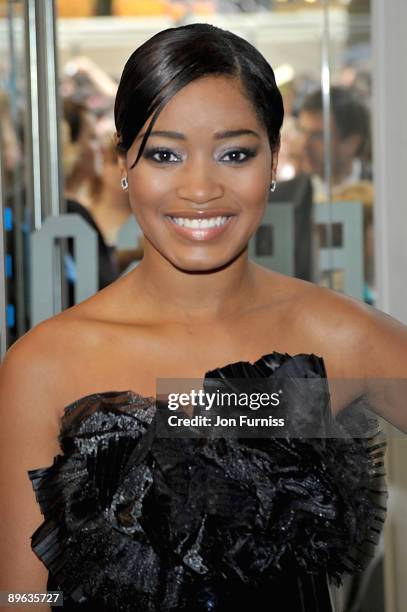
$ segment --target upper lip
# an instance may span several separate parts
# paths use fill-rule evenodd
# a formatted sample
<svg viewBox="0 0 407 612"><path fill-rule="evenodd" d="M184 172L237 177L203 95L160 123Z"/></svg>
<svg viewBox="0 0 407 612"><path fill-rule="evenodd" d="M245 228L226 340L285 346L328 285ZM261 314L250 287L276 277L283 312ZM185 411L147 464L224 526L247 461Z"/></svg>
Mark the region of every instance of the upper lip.
<svg viewBox="0 0 407 612"><path fill-rule="evenodd" d="M187 218L192 219L203 219L220 217L225 216L231 216L235 214L229 210L223 209L212 209L214 210L196 211L177 211L165 213L166 216Z"/></svg>

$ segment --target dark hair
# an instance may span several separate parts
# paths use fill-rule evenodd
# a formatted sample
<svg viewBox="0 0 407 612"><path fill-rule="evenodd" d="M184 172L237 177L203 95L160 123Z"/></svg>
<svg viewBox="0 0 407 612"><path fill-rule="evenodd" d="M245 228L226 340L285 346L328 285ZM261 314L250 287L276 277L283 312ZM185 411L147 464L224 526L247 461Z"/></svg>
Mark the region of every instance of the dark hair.
<svg viewBox="0 0 407 612"><path fill-rule="evenodd" d="M83 126L83 114L91 112L86 106L69 98L64 98L63 103L63 116L69 126L70 132L70 137L72 142L76 142L78 140L81 130Z"/></svg>
<svg viewBox="0 0 407 612"><path fill-rule="evenodd" d="M270 65L259 51L247 41L229 31L207 24L196 23L164 30L156 34L135 50L128 60L123 71L116 96L114 113L118 141L117 146L120 153L127 152L150 115L155 112L141 144L137 158L132 167L138 162L152 128L161 110L175 94L188 84L198 78L211 75L237 77L242 83L245 94L251 102L258 117L267 130L272 151L279 147L280 139L280 131L284 114L282 96L276 84L274 73Z"/></svg>
<svg viewBox="0 0 407 612"><path fill-rule="evenodd" d="M338 86L333 86L330 91L330 102L331 112L340 135L344 139L351 135L356 134L361 136L361 143L357 155L361 155L365 150L369 143L370 139L370 114L367 107L353 91L347 88ZM310 94L306 97L300 111L314 113L323 111L323 101L321 88Z"/></svg>

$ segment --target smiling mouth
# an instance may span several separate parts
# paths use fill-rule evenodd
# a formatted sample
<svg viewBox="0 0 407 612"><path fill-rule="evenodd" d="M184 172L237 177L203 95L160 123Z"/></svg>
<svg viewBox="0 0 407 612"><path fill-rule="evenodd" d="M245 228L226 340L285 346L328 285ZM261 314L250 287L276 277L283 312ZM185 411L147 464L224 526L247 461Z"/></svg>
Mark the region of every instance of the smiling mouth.
<svg viewBox="0 0 407 612"><path fill-rule="evenodd" d="M215 240L222 235L227 232L237 219L237 215L233 214L226 214L214 216L209 216L210 213L206 212L205 216L197 217L198 216L165 215L166 220L170 225L174 232L184 239L194 242L205 242Z"/></svg>
<svg viewBox="0 0 407 612"><path fill-rule="evenodd" d="M167 217L174 223L180 227L183 227L193 229L205 229L219 227L225 224L231 216L221 216L206 218L198 218L176 217L168 215Z"/></svg>

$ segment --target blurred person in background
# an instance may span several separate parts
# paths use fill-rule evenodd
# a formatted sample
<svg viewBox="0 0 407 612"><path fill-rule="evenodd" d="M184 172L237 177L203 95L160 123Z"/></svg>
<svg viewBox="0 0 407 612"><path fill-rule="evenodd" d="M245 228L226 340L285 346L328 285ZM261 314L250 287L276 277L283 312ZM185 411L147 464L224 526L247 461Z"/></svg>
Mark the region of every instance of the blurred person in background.
<svg viewBox="0 0 407 612"><path fill-rule="evenodd" d="M118 84L109 74L89 57L80 55L72 58L65 64L60 89L61 93L73 101L79 104L92 114L93 130L102 159L103 173L103 178L91 192L85 203L103 237L105 244L112 249L116 248L116 257L119 273L125 272L128 267L141 259L142 255L142 240L141 231L135 238L135 247L131 249L118 249L117 243L119 230L131 215L128 196L120 187L120 174L115 146L112 137L114 131L113 112L113 106Z"/></svg>
<svg viewBox="0 0 407 612"><path fill-rule="evenodd" d="M277 181L283 181L290 180L301 172L301 157L300 164L296 163L295 156L292 155L293 149L293 145L298 139L296 136L296 120L292 112L293 102L295 98L295 81L291 77L288 81L279 85L283 100L285 112L285 120L281 132L281 144L279 154L279 164L277 174Z"/></svg>
<svg viewBox="0 0 407 612"><path fill-rule="evenodd" d="M3 170L3 178L4 184L3 188L7 194L12 188L13 177L16 169L22 166L23 160L22 147L15 128L12 116L8 94L4 91L0 91L0 124L1 150Z"/></svg>
<svg viewBox="0 0 407 612"><path fill-rule="evenodd" d="M65 195L68 199L77 201L86 207L90 206L92 200L98 196L102 189L103 159L101 143L97 131L96 116L86 106L66 97L63 101L63 117L69 129L64 142L64 155Z"/></svg>
<svg viewBox="0 0 407 612"><path fill-rule="evenodd" d="M279 159L279 169L277 175L277 181L285 181L290 180L305 172L303 160L304 160L303 149L300 132L297 129L294 117L289 117L289 121L284 125L281 131L281 145Z"/></svg>
<svg viewBox="0 0 407 612"><path fill-rule="evenodd" d="M5 269L6 299L7 303L6 312L8 342L12 343L19 337L18 327L29 329L29 293L27 284L24 284L24 277L28 277L29 271L29 247L30 211L26 204L26 198L24 164L23 118L19 107L12 109L8 92L0 89L0 149L2 174L1 179L4 202L3 221L4 225ZM22 304L22 313L18 323L18 303L19 291L23 291L21 300Z"/></svg>
<svg viewBox="0 0 407 612"><path fill-rule="evenodd" d="M122 188L120 180L121 176L118 161L117 147L113 137L113 125L106 124L107 129L101 137L103 158L103 181L101 190L91 202L89 210L103 236L105 243L111 247L115 247L119 270L121 274L132 263L141 259L143 251L141 229L135 237L135 249L119 249L118 240L120 230L132 215L127 191Z"/></svg>
<svg viewBox="0 0 407 612"><path fill-rule="evenodd" d="M373 203L374 195L371 168L370 114L368 108L354 90L334 85L331 89L331 135L331 194L333 202L362 202L364 212L364 258L365 280L364 300L370 304L374 303L373 230ZM329 197L324 180L325 172L324 129L322 91L319 89L305 98L299 113L297 123L298 143L302 150L302 170L312 176L315 203L328 203Z"/></svg>
<svg viewBox="0 0 407 612"><path fill-rule="evenodd" d="M103 234L92 213L92 204L100 195L103 191L103 158L101 144L96 132L96 120L92 112L82 105L69 99L64 99L63 105L62 141L63 145L63 165L65 184L66 212L79 214L97 233L98 245L99 274L98 287L102 289L118 278L120 272L115 247L107 244ZM69 306L74 304L74 283L76 279L76 268L73 259L73 239L68 239L68 254L66 260L67 275L69 282Z"/></svg>
<svg viewBox="0 0 407 612"><path fill-rule="evenodd" d="M113 107L118 83L90 58L85 56L75 56L66 63L63 70L60 86L60 92L62 96L68 98L85 105L85 106L98 114L103 114L110 113L113 117Z"/></svg>
<svg viewBox="0 0 407 612"><path fill-rule="evenodd" d="M368 160L366 154L370 147L370 119L369 112L365 104L357 98L354 92L343 87L333 86L331 90L331 135L332 187L334 196L340 194L344 187L365 181L371 185L372 178ZM319 89L308 96L304 101L299 113L297 127L300 135L303 152L303 169L315 177L315 195L317 201L324 201L328 197L325 191L324 178L325 170L323 108L322 91Z"/></svg>
<svg viewBox="0 0 407 612"><path fill-rule="evenodd" d="M281 92L283 97L285 113L285 118L281 133L281 143L279 155L279 164L277 172L277 181L283 181L290 180L299 175L304 173L303 164L303 145L297 127L297 121L298 113L307 95L317 87L316 81L309 75L305 74L295 75L292 68L289 64L286 68L291 68L292 72L289 79L280 86Z"/></svg>
<svg viewBox="0 0 407 612"><path fill-rule="evenodd" d="M351 64L346 64L341 72L339 84L353 91L363 99L369 107L372 94L372 82L371 67L365 66L359 66Z"/></svg>

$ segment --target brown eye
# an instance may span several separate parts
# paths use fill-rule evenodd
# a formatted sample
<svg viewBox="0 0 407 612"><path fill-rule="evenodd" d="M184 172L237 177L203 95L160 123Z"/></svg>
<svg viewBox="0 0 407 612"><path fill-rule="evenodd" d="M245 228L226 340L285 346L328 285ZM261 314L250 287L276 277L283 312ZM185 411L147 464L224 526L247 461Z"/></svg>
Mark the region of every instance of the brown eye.
<svg viewBox="0 0 407 612"><path fill-rule="evenodd" d="M149 159L160 164L175 163L179 162L180 160L175 154L174 152L168 149L162 148L154 148L146 150L143 156L145 159ZM175 162L171 157L171 156L175 156Z"/></svg>
<svg viewBox="0 0 407 612"><path fill-rule="evenodd" d="M229 160L231 163L240 164L256 156L257 151L254 149L243 148L245 149L238 149L232 150L228 152L224 155L222 159L229 156L231 159Z"/></svg>

